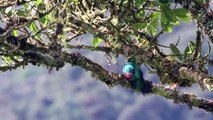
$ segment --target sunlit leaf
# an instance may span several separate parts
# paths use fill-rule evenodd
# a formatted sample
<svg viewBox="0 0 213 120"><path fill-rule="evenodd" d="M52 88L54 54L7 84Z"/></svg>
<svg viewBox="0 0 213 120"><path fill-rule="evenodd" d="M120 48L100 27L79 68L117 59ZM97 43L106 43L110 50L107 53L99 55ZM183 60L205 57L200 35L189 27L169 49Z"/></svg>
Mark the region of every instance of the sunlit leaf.
<svg viewBox="0 0 213 120"><path fill-rule="evenodd" d="M2 56L3 61L8 64L9 64L13 61L11 61L10 57L4 56Z"/></svg>
<svg viewBox="0 0 213 120"><path fill-rule="evenodd" d="M38 5L44 1L42 0L37 0L36 3L36 5Z"/></svg>
<svg viewBox="0 0 213 120"><path fill-rule="evenodd" d="M154 36L156 34L158 30L159 22L160 12L153 12L151 16L152 18L151 17L151 22L148 27L148 31L151 31Z"/></svg>
<svg viewBox="0 0 213 120"><path fill-rule="evenodd" d="M116 26L118 23L118 18L117 17L113 17L111 21L112 24Z"/></svg>
<svg viewBox="0 0 213 120"><path fill-rule="evenodd" d="M29 28L31 28L29 29L33 31L31 32L35 32L34 33L38 31L38 28L36 24L34 23L36 22L33 22L31 23Z"/></svg>
<svg viewBox="0 0 213 120"><path fill-rule="evenodd" d="M98 37L94 37L93 42L94 43L92 43L94 47L97 47L100 42L101 44L102 40L102 39Z"/></svg>
<svg viewBox="0 0 213 120"><path fill-rule="evenodd" d="M141 6L144 2L146 0L135 0L136 7L137 6Z"/></svg>
<svg viewBox="0 0 213 120"><path fill-rule="evenodd" d="M147 27L147 24L145 23L138 23L134 24L134 27L137 29L143 29Z"/></svg>
<svg viewBox="0 0 213 120"><path fill-rule="evenodd" d="M196 48L196 44L191 41L190 40L189 46L189 50L191 51L188 51L192 54L195 54L193 53L197 50L195 50Z"/></svg>
<svg viewBox="0 0 213 120"><path fill-rule="evenodd" d="M177 18L183 21L184 22L189 22L190 18L190 17L187 10L183 8L178 8L174 10L174 12Z"/></svg>
<svg viewBox="0 0 213 120"><path fill-rule="evenodd" d="M75 2L75 3L79 1L77 0L70 0L71 2Z"/></svg>
<svg viewBox="0 0 213 120"><path fill-rule="evenodd" d="M17 37L19 35L18 30L13 30L13 35Z"/></svg>
<svg viewBox="0 0 213 120"><path fill-rule="evenodd" d="M173 28L173 25L177 25L180 24L180 23L177 18L175 14L175 11L172 10L169 5L165 4L167 5L161 5L161 12L162 10L161 17L161 26L165 33L166 32L172 32Z"/></svg>
<svg viewBox="0 0 213 120"><path fill-rule="evenodd" d="M195 51L196 47L196 44L191 41L190 41L188 46L185 48L184 53L184 58L187 59L194 56L192 55L194 54L196 50Z"/></svg>
<svg viewBox="0 0 213 120"><path fill-rule="evenodd" d="M166 17L161 17L161 25L164 32L172 32L173 28L173 26L170 22L169 24L166 19L164 18Z"/></svg>
<svg viewBox="0 0 213 120"><path fill-rule="evenodd" d="M14 6L9 6L11 7L7 7L5 10L6 15L7 14L12 11L13 7Z"/></svg>
<svg viewBox="0 0 213 120"><path fill-rule="evenodd" d="M166 4L167 5L161 5L160 7L162 12L162 16L165 17L166 21L166 22L170 22L174 24L179 24L179 23L176 17L175 16L174 12L173 11L170 7L170 6Z"/></svg>
<svg viewBox="0 0 213 120"><path fill-rule="evenodd" d="M142 10L136 15L139 17L144 17L145 16L145 12L146 11Z"/></svg>

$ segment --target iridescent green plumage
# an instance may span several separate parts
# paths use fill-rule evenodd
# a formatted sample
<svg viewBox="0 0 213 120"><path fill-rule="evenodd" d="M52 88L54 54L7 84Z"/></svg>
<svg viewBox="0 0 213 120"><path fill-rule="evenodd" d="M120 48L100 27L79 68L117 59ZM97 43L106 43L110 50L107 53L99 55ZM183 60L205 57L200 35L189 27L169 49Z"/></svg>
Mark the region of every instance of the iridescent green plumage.
<svg viewBox="0 0 213 120"><path fill-rule="evenodd" d="M142 84L144 80L143 78L143 74L140 67L138 63L137 64L134 57L129 57L127 60L127 61L124 67L123 68L124 76L125 74L126 78L128 78L131 85L133 89L135 89L139 91L141 91L143 84Z"/></svg>

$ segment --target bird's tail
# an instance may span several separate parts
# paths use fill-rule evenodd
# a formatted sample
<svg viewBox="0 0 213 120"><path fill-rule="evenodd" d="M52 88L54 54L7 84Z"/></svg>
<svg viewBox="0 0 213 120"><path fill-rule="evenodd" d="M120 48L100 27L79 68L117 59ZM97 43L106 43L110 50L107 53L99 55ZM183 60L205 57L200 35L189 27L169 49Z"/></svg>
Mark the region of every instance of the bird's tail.
<svg viewBox="0 0 213 120"><path fill-rule="evenodd" d="M145 81L144 78L142 82L141 93L143 94L147 94L152 93L152 82L150 81Z"/></svg>

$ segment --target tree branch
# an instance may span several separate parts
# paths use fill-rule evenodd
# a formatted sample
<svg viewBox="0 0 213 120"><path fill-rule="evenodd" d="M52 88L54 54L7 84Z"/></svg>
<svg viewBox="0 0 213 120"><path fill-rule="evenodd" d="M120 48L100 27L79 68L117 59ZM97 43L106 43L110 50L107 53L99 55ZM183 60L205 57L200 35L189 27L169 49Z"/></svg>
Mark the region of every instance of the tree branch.
<svg viewBox="0 0 213 120"><path fill-rule="evenodd" d="M69 63L73 66L77 66L91 72L93 77L103 82L110 87L120 85L123 87L127 88L131 88L129 83L127 79L123 77L119 77L119 74L114 73L106 70L103 67L87 58L78 53L70 53L58 51L52 51L51 49L39 48L35 48L30 51L27 51L27 46L26 49L19 53L24 59L25 57L25 62L28 62L33 64L34 65L44 65L50 68L50 69L54 68L59 69L63 67L65 63ZM209 100L201 98L196 97L195 95L189 94L166 88L165 86L159 85L154 84L149 81L144 81L144 90L142 90L142 93L148 93L157 95L162 96L168 99L174 100L177 103L185 103L190 107L197 107L205 110L211 112L213 111L213 103ZM25 64L20 64L23 65Z"/></svg>
<svg viewBox="0 0 213 120"><path fill-rule="evenodd" d="M162 72L162 74L167 74L165 73L173 74L173 76L176 76L175 80L171 80L171 78L167 78L163 77L161 81L175 81L179 83L185 83L187 78L188 79L190 80L190 85L193 83L198 83L200 84L202 88L206 87L209 91L213 92L213 77L204 73L199 72L195 70L190 66L176 61L171 61L165 58L159 56L153 55L154 54L150 51L147 51L143 48L139 48L136 46L125 46L121 49L113 49L109 47L105 47L101 46L96 47L81 45L70 45L68 43L66 47L72 49L85 49L93 51L100 51L108 53L112 52L112 53L116 54L120 54L125 55L125 54L129 55L130 54L141 58L139 59L141 60L146 64L148 64L153 67L153 68ZM128 47L128 50L125 48ZM177 79L180 78L182 79Z"/></svg>
<svg viewBox="0 0 213 120"><path fill-rule="evenodd" d="M123 77L119 77L119 74L113 73L106 70L102 67L96 63L85 57L80 54L74 53L61 53L62 57L66 62L72 64L70 65L77 66L83 68L92 72L92 74L95 78L100 80L105 83L109 86L111 87L113 86L120 85L123 87L130 88L130 84L126 81L129 81ZM192 94L182 92L166 88L165 87L165 86L154 84L148 81L146 81L143 83L147 85L144 86L149 86L149 88L146 87L146 89L150 89L151 94L162 96L168 99L174 100L174 102L179 103L183 103L187 104L190 108L193 107L197 107L205 110L206 111L212 112L213 110L213 102L210 100L205 99L203 98L199 98Z"/></svg>

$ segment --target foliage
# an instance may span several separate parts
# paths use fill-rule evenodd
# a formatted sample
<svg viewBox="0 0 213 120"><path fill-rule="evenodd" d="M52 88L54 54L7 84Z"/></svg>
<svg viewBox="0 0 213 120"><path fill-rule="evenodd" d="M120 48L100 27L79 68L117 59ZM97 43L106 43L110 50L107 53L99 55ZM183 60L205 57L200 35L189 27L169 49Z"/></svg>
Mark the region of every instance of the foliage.
<svg viewBox="0 0 213 120"><path fill-rule="evenodd" d="M124 87L129 87L129 83L121 76L115 73L110 72L101 67L96 61L92 61L79 53L70 53L68 49L87 49L93 51L100 51L104 52L114 60L120 54L126 57L134 55L139 63L151 67L150 73L154 73L158 75L162 84L177 84L184 87L189 87L194 83L199 83L202 88L213 92L213 78L209 75L206 66L210 52L203 54L201 53L203 40L202 35L207 34L211 42L213 39L212 21L213 16L209 6L208 1L192 0L193 1L177 0L173 1L169 0L112 0L105 1L97 0L63 0L59 2L51 0L36 0L30 1L20 0L12 1L2 0L0 3L0 23L2 26L0 29L1 45L0 52L1 57L4 62L0 68L1 71L5 71L28 65L30 63L38 66L42 65L46 66L50 69L56 68L57 70L63 67L65 63L69 63L74 66L78 66L83 68L92 72L92 76L104 82L110 87L118 84ZM179 50L178 45L179 41L175 44L170 42L170 46L160 45L158 40L161 35L167 32L172 32L174 25L178 25L185 21L187 23L196 19L198 26L197 39L189 42L188 46L183 50ZM180 102L184 102L191 106L199 107L208 111L213 111L213 105L211 101L198 98L192 95L183 93L175 90L168 90L164 87L152 84L151 82L146 81L145 84L151 88L153 94L160 95L170 99L174 99ZM86 33L92 34L94 38L90 46L72 44L73 40L78 39L80 43ZM173 54L167 54L160 50L160 47L170 48Z"/></svg>

